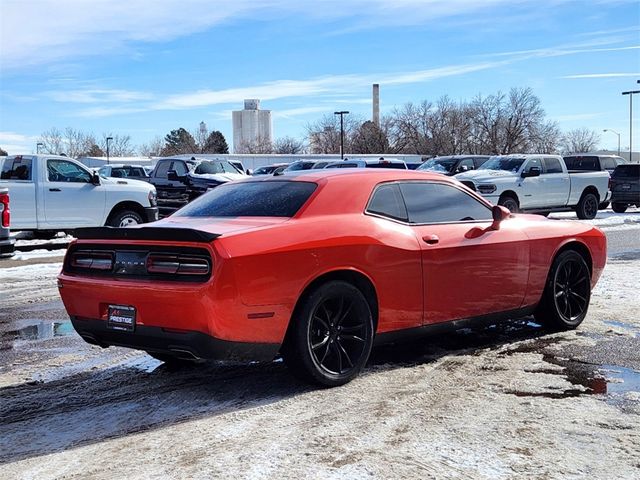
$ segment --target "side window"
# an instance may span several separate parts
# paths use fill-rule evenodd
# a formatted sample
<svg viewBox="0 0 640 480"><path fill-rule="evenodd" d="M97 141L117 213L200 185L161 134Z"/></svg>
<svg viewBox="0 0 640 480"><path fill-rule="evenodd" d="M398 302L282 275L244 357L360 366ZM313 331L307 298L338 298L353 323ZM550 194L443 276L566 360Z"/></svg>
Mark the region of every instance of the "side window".
<svg viewBox="0 0 640 480"><path fill-rule="evenodd" d="M162 161L158 163L154 176L160 178L167 178L169 168L171 164L171 160L165 160L167 161Z"/></svg>
<svg viewBox="0 0 640 480"><path fill-rule="evenodd" d="M557 173L562 173L562 167L559 160L553 157L544 157L544 172L542 172L546 174Z"/></svg>
<svg viewBox="0 0 640 480"><path fill-rule="evenodd" d="M603 169L612 171L616 167L616 163L614 159L609 157L604 157L606 158L601 158L601 162Z"/></svg>
<svg viewBox="0 0 640 480"><path fill-rule="evenodd" d="M406 208L398 184L383 184L375 190L367 208L368 212L384 216L395 219L406 221L408 220Z"/></svg>
<svg viewBox="0 0 640 480"><path fill-rule="evenodd" d="M185 176L188 172L188 170L184 162L180 161L174 161L172 165L172 169L176 171L177 176Z"/></svg>
<svg viewBox="0 0 640 480"><path fill-rule="evenodd" d="M91 183L91 178L90 174L75 164L69 161L53 159L47 160L48 180L54 182Z"/></svg>
<svg viewBox="0 0 640 480"><path fill-rule="evenodd" d="M459 164L457 170L457 172L464 172L469 170L473 170L475 168L474 166L473 159L468 158L470 159L463 159Z"/></svg>
<svg viewBox="0 0 640 480"><path fill-rule="evenodd" d="M532 167L538 167L542 172L542 167L540 158L531 158L527 163L525 169L526 173L530 171Z"/></svg>
<svg viewBox="0 0 640 480"><path fill-rule="evenodd" d="M488 158L486 157L476 157L478 158L474 158L475 168L478 168L488 160Z"/></svg>
<svg viewBox="0 0 640 480"><path fill-rule="evenodd" d="M490 208L466 193L452 186L439 183L407 182L399 185L407 208L409 222L418 224L429 223L454 223L464 221L492 221L492 213Z"/></svg>
<svg viewBox="0 0 640 480"><path fill-rule="evenodd" d="M32 180L32 175L31 169L32 163L32 159L14 158L7 158L4 162L0 176L1 179L8 180Z"/></svg>

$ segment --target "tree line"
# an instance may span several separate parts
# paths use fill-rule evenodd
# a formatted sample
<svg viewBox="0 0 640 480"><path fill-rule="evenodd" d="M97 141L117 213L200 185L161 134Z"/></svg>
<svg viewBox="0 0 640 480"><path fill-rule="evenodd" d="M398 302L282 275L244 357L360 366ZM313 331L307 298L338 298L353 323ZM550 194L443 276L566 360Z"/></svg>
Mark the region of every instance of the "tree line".
<svg viewBox="0 0 640 480"><path fill-rule="evenodd" d="M344 120L344 149L347 154L414 154L429 156L462 154L567 153L587 152L596 149L600 140L600 135L586 127L563 132L556 122L548 119L539 99L530 88L513 88L507 93L499 92L486 96L478 95L469 101L455 101L445 95L434 102L427 100L417 103L410 102L396 108L381 118L379 125L356 115L345 115ZM229 147L223 134L216 130L209 132L203 122L200 127L191 132L181 127L137 147L133 145L129 135L106 133L99 136L68 127L63 130L54 127L42 133L38 141L40 153L63 154L76 158L86 156L106 156L108 137L110 155L116 157L139 155L146 156L164 156L201 153L220 154L229 153ZM287 136L271 141L262 138L235 146L235 153L268 154L335 154L340 153L340 119L334 115L327 115L306 125L306 141ZM0 155L8 153L0 149Z"/></svg>

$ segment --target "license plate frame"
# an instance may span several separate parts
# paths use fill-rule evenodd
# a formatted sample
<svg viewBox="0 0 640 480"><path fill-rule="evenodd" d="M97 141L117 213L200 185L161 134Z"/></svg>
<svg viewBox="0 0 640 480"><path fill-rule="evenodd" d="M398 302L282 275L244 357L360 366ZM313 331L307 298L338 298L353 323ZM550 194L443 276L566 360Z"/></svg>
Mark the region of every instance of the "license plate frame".
<svg viewBox="0 0 640 480"><path fill-rule="evenodd" d="M108 305L107 324L107 328L111 330L126 332L134 332L136 325L136 308L132 306L118 305Z"/></svg>
<svg viewBox="0 0 640 480"><path fill-rule="evenodd" d="M630 190L631 188L631 184L622 184L621 187L622 190Z"/></svg>

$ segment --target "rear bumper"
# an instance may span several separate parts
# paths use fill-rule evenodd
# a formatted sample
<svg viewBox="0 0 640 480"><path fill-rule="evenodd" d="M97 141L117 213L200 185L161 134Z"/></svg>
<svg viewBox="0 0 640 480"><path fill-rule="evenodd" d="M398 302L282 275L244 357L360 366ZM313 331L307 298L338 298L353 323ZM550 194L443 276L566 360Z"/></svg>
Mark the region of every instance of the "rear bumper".
<svg viewBox="0 0 640 480"><path fill-rule="evenodd" d="M147 223L157 221L159 218L159 211L158 207L146 207L145 210L145 219Z"/></svg>
<svg viewBox="0 0 640 480"><path fill-rule="evenodd" d="M82 338L89 343L103 347L118 346L171 355L181 358L192 359L223 360L270 361L275 357L281 344L224 341L201 332L193 331L177 332L158 327L137 325L134 332L125 332L108 329L105 321L71 316L71 320L75 329Z"/></svg>
<svg viewBox="0 0 640 480"><path fill-rule="evenodd" d="M625 203L639 205L640 203L640 192L635 192L631 191L627 192L616 192L612 193L611 202L616 203Z"/></svg>

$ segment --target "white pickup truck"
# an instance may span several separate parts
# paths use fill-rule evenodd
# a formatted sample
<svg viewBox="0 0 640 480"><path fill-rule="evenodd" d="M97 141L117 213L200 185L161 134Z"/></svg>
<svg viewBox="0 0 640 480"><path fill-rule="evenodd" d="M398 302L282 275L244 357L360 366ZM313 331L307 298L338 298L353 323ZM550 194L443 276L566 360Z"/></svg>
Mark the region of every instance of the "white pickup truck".
<svg viewBox="0 0 640 480"><path fill-rule="evenodd" d="M493 203L504 206L513 212L524 211L547 214L553 211L575 210L579 219L591 219L596 216L599 204L608 201L610 197L609 184L609 173L605 171L573 172L569 173L562 157L555 155L527 154L499 156L492 157L477 169L455 175L455 178Z"/></svg>
<svg viewBox="0 0 640 480"><path fill-rule="evenodd" d="M43 155L21 155L17 156L0 157L0 188L8 187L11 197L11 230L32 230L44 237L58 231L69 231L79 227L108 225L118 227L158 220L158 212L155 187L145 182L139 181L100 177L78 161L63 156Z"/></svg>

